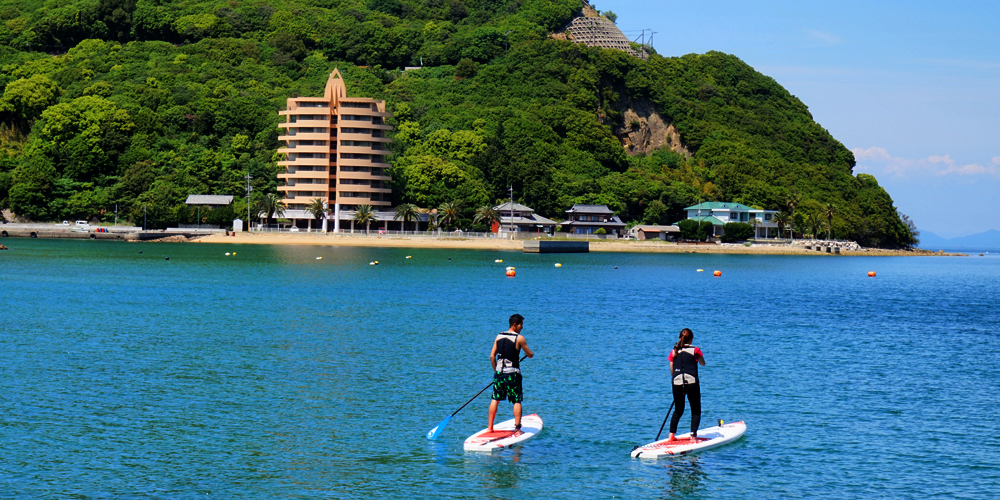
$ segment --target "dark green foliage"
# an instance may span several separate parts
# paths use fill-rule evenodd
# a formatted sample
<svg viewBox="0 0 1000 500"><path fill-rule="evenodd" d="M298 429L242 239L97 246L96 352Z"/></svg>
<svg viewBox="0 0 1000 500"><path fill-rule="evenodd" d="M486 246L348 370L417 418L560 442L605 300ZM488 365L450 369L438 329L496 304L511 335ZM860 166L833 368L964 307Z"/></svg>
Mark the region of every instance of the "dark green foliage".
<svg viewBox="0 0 1000 500"><path fill-rule="evenodd" d="M677 223L677 225L680 229L682 238L686 240L703 241L713 232L713 225L707 221L699 221L692 219L685 219Z"/></svg>
<svg viewBox="0 0 1000 500"><path fill-rule="evenodd" d="M471 78L476 76L477 70L476 63L468 58L464 58L456 65L455 72L455 78Z"/></svg>
<svg viewBox="0 0 1000 500"><path fill-rule="evenodd" d="M730 243L733 242L748 240L754 236L754 228L749 224L741 222L730 222L723 225L723 235L720 237L721 241Z"/></svg>
<svg viewBox="0 0 1000 500"><path fill-rule="evenodd" d="M626 54L547 39L547 32L564 26L581 7L580 0L334 0L259 2L112 0L55 3L27 0L5 10L0 35L0 121L0 202L35 220L81 216L112 217L115 203L134 218L143 205L151 228L188 219L179 208L188 194L234 194L246 210L244 175L251 173L256 194L275 193L278 110L289 96L320 95L328 73L336 66L343 72L350 95L386 99L394 115L394 202L430 207L459 200L466 207L480 207L506 197L512 185L516 199L548 217L560 217L574 203L607 204L627 221L667 224L686 218L683 208L699 201L733 201L768 209L782 208L790 192L799 193L802 200L838 206L833 233L869 245L900 246L912 243L913 233L900 219L890 198L871 176L852 176L853 155L813 120L804 104L771 79L732 56L720 53L640 60ZM621 126L624 108L636 102L648 103L677 128L690 157L666 149L630 157L611 130ZM402 72L399 68L422 64L423 70Z"/></svg>

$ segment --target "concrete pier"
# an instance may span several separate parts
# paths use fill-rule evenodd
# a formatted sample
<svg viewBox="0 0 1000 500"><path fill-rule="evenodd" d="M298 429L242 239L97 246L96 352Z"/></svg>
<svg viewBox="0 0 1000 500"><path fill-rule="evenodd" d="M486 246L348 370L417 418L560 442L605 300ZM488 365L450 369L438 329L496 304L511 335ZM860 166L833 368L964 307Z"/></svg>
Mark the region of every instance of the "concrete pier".
<svg viewBox="0 0 1000 500"><path fill-rule="evenodd" d="M523 253L589 253L589 242L585 241L560 241L538 240L527 240L523 242Z"/></svg>

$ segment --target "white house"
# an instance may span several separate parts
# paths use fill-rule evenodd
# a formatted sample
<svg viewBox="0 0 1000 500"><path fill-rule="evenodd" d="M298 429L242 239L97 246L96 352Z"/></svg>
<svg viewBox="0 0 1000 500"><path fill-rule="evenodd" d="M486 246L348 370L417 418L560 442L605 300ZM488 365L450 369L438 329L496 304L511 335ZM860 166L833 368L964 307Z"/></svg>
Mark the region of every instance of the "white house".
<svg viewBox="0 0 1000 500"><path fill-rule="evenodd" d="M707 220L713 224L713 235L721 235L724 224L731 222L741 222L750 224L755 227L755 237L778 237L778 226L773 221L773 217L779 211L756 209L736 202L703 202L697 205L686 207L688 219Z"/></svg>

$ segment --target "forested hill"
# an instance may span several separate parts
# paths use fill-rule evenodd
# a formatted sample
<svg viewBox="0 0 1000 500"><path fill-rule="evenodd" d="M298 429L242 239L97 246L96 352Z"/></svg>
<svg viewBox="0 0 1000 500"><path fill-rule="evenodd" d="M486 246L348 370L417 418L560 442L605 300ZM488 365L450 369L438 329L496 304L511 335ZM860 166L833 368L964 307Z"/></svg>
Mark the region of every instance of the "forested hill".
<svg viewBox="0 0 1000 500"><path fill-rule="evenodd" d="M141 215L144 206L153 227L195 221L182 202L189 193L238 195L234 211L245 212L244 175L251 173L257 196L276 190L277 111L291 95L320 95L329 72L339 66L351 95L385 98L395 115L394 170L396 200L433 208L445 202L460 202L469 218L475 209L505 196L510 183L517 199L547 216L558 217L573 203L607 203L626 220L668 224L682 218L682 208L700 201L735 201L768 209L792 209L800 233L819 233L833 206L833 235L874 246L905 246L914 238L887 194L870 175L853 176L854 156L812 119L805 105L775 82L733 56L720 53L639 59L611 50L592 49L547 37L581 11L580 0L298 0L259 2L101 0L97 2L0 0L0 121L0 203L20 217L41 220L113 217L116 204L124 217ZM624 122L624 110L639 105L653 108L679 132L681 145L630 157L615 133L638 124ZM233 214L218 210L205 216L223 219Z"/></svg>

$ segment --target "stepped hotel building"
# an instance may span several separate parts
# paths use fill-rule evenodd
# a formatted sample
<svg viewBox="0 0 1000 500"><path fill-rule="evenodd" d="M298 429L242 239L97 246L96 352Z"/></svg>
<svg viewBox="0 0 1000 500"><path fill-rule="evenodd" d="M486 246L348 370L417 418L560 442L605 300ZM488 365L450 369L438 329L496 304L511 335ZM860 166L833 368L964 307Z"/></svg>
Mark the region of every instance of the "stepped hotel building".
<svg viewBox="0 0 1000 500"><path fill-rule="evenodd" d="M353 211L357 205L368 204L377 210L389 208L390 202L388 151L387 146L392 140L386 137L393 128L385 123L392 115L386 111L385 101L368 98L347 97L345 83L336 68L328 78L323 97L295 97L287 99L286 109L279 112L285 121L278 126L284 129L278 139L286 144L277 151L288 156L277 164L285 170L277 175L284 185L278 187L286 207L285 218L292 219L295 224L307 224L315 218L305 209L316 198L322 199L333 212L334 231L339 232L341 225L341 212ZM324 218L323 229L327 229Z"/></svg>

